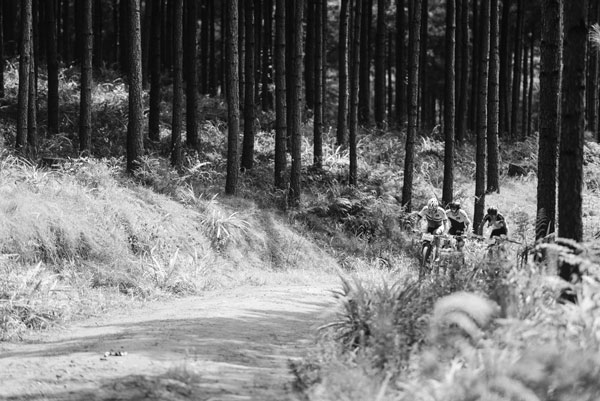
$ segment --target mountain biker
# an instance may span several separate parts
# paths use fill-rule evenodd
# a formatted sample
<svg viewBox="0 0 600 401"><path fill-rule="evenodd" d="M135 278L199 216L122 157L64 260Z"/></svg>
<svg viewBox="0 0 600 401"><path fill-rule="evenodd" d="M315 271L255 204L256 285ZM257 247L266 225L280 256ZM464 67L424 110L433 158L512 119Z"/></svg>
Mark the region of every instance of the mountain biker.
<svg viewBox="0 0 600 401"><path fill-rule="evenodd" d="M419 221L423 218L425 218L427 222L427 233L438 235L442 234L448 230L448 218L444 209L440 207L438 202L436 198L431 198L423 208L418 214Z"/></svg>
<svg viewBox="0 0 600 401"><path fill-rule="evenodd" d="M456 249L460 251L464 245L464 240L461 236L466 232L471 224L471 222L466 212L461 208L461 204L457 200L449 203L446 213L450 223L450 227L447 234L458 236L456 239Z"/></svg>
<svg viewBox="0 0 600 401"><path fill-rule="evenodd" d="M484 225L487 221L487 226L493 228L490 234L490 238L504 236L508 236L508 230L506 222L504 216L499 213L495 207L491 207L487 209L487 213L484 217L478 229L480 233Z"/></svg>

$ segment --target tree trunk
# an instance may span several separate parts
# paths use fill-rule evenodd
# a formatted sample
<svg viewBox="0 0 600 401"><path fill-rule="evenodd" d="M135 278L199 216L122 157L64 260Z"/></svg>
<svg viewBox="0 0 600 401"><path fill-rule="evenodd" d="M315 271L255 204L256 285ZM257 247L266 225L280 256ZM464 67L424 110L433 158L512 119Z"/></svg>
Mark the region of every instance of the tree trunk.
<svg viewBox="0 0 600 401"><path fill-rule="evenodd" d="M58 134L59 130L59 87L57 51L57 28L55 10L56 0L46 0L45 4L46 8L46 20L47 18L46 34L48 39L47 44L47 61L48 83L48 96L47 101L48 123L48 136Z"/></svg>
<svg viewBox="0 0 600 401"><path fill-rule="evenodd" d="M197 45L197 13L196 0L187 0L187 37L186 41L187 49L184 58L187 65L185 69L186 75L186 129L187 133L186 138L186 146L200 153L201 147L198 129L197 115L198 105L198 84L197 61L197 55L196 51Z"/></svg>
<svg viewBox="0 0 600 401"><path fill-rule="evenodd" d="M456 136L455 141L460 144L464 141L467 121L467 112L469 92L469 45L469 13L468 0L460 0L461 9L461 19L459 23L462 27L461 49L462 57L461 67L462 71L460 75L460 93L457 99L456 124Z"/></svg>
<svg viewBox="0 0 600 401"><path fill-rule="evenodd" d="M209 54L208 58L209 62L209 94L216 97L218 88L217 60L216 53L215 23L216 16L215 15L215 4L214 0L208 0L209 16Z"/></svg>
<svg viewBox="0 0 600 401"><path fill-rule="evenodd" d="M428 61L427 52L428 48L429 0L419 0L423 3L421 7L421 20L420 31L421 29L420 42L419 87L419 95L421 111L421 126L425 129L431 128L433 126L435 115L430 114L431 108L431 99L428 86L427 74L428 68Z"/></svg>
<svg viewBox="0 0 600 401"><path fill-rule="evenodd" d="M446 59L445 72L444 105L444 136L445 140L444 163L444 172L442 201L445 206L453 200L453 183L454 179L453 168L454 161L455 111L455 40L456 28L455 24L456 18L456 5L455 0L446 0L446 12L445 55Z"/></svg>
<svg viewBox="0 0 600 401"><path fill-rule="evenodd" d="M120 20L120 35L119 39L120 49L120 65L122 73L129 75L129 58L128 60L129 54L129 11L129 7L128 0L120 0L119 16Z"/></svg>
<svg viewBox="0 0 600 401"><path fill-rule="evenodd" d="M304 68L305 90L305 95L306 107L311 110L314 108L314 72L315 68L314 64L315 56L314 44L315 38L315 0L306 0L307 13L306 18L306 42L305 47Z"/></svg>
<svg viewBox="0 0 600 401"><path fill-rule="evenodd" d="M315 8L315 25L314 68L314 94L313 145L313 164L316 169L322 169L323 149L322 127L323 119L323 105L322 100L323 84L322 80L323 60L322 54L323 40L323 23L322 2L327 0L314 0Z"/></svg>
<svg viewBox="0 0 600 401"><path fill-rule="evenodd" d="M35 60L35 46L30 46L30 67L28 79L29 79L28 104L27 145L28 149L27 153L30 158L37 158L38 142L37 119L37 86ZM33 38L34 25L32 23L32 30L31 34Z"/></svg>
<svg viewBox="0 0 600 401"><path fill-rule="evenodd" d="M528 65L529 61L529 54L530 50L528 44L529 41L524 40L528 36L524 33L523 54L523 68L522 72L523 78L522 94L521 121L521 137L524 138L526 137L527 127L527 114L528 96L527 98L529 83L529 69Z"/></svg>
<svg viewBox="0 0 600 401"><path fill-rule="evenodd" d="M488 87L487 138L487 149L488 153L487 166L487 193L499 192L499 154L498 144L499 128L499 66L500 62L499 55L499 42L498 38L499 24L499 17L498 0L491 0L490 21L490 51L489 68Z"/></svg>
<svg viewBox="0 0 600 401"><path fill-rule="evenodd" d="M375 122L379 128L382 128L386 118L385 73L386 59L385 55L386 43L385 6L386 0L377 0L377 25L375 43L375 79L374 88L375 92L374 97L374 116Z"/></svg>
<svg viewBox="0 0 600 401"><path fill-rule="evenodd" d="M71 47L72 40L71 36L70 5L70 0L62 0L62 38L63 44L61 53L63 62L66 65L70 64L72 57L72 45Z"/></svg>
<svg viewBox="0 0 600 401"><path fill-rule="evenodd" d="M81 61L81 85L80 108L79 133L79 150L82 155L91 155L91 140L92 128L91 124L92 106L92 99L91 95L92 89L92 68L93 46L92 19L92 0L83 0L81 4L82 8L81 12L82 20L81 22L83 47L80 50L82 54L78 57Z"/></svg>
<svg viewBox="0 0 600 401"><path fill-rule="evenodd" d="M479 0L472 0L473 2L472 8L473 12L472 25L472 48L471 71L471 95L469 99L468 116L468 127L471 131L476 132L478 126L477 122L478 112L478 98L479 84L480 48L481 44L480 23Z"/></svg>
<svg viewBox="0 0 600 401"><path fill-rule="evenodd" d="M406 92L406 70L407 66L406 57L406 43L405 39L406 33L405 10L405 0L396 0L396 7L397 11L396 20L396 76L396 95L395 99L396 107L396 121L402 126L406 120L407 109Z"/></svg>
<svg viewBox="0 0 600 401"><path fill-rule="evenodd" d="M93 4L93 50L93 64L95 68L100 68L105 60L104 61L103 48L103 1L95 1ZM49 2L54 3L54 1L52 0ZM47 7L46 14L49 10ZM54 10L51 11L54 13Z"/></svg>
<svg viewBox="0 0 600 401"><path fill-rule="evenodd" d="M360 68L361 60L360 55L362 50L361 43L361 38L363 38L361 31L364 26L362 22L362 15L363 8L359 0L354 1L354 10L351 25L352 32L350 41L349 74L349 84L350 88L349 99L349 138L348 142L349 146L349 175L348 184L351 186L357 186L357 142L358 124L359 102Z"/></svg>
<svg viewBox="0 0 600 401"><path fill-rule="evenodd" d="M174 0L173 19L173 48L174 52L173 67L173 94L171 152L171 164L179 169L182 163L182 117L183 95L182 87L183 85L183 74L182 70L183 58L183 45L182 41L183 37L182 31L183 21L183 0Z"/></svg>
<svg viewBox="0 0 600 401"><path fill-rule="evenodd" d="M291 154L292 158L290 176L290 188L288 200L290 206L295 207L299 206L301 198L301 145L302 141L301 124L302 84L302 51L303 47L302 40L302 26L303 0L296 0L293 2L294 8L292 19L294 25L288 26L292 31L292 41L290 45L292 49L293 62L291 63L292 69L290 72L294 85L288 89L291 93L292 103L288 105L291 109L291 120L288 124L291 138Z"/></svg>
<svg viewBox="0 0 600 401"><path fill-rule="evenodd" d="M156 142L160 141L160 127L159 129L160 120L161 82L160 84L161 72L161 29L153 29L151 40L152 44L150 48L151 52L150 57L150 81L149 120L149 139ZM161 7L161 0L151 0L153 9L152 12L152 26L156 27L160 25L162 18L160 11Z"/></svg>
<svg viewBox="0 0 600 401"><path fill-rule="evenodd" d="M139 160L142 156L144 147L142 130L143 120L142 85L142 65L140 0L129 0L128 10L129 12L129 37L128 39L129 47L129 118L127 132L127 171L132 172L139 167Z"/></svg>
<svg viewBox="0 0 600 401"><path fill-rule="evenodd" d="M408 80L407 96L408 104L408 124L405 149L405 156L404 175L402 195L402 205L408 213L412 210L412 192L414 165L414 151L416 135L418 114L418 91L419 65L421 14L421 1L417 0L410 0L409 5L409 19Z"/></svg>
<svg viewBox="0 0 600 401"><path fill-rule="evenodd" d="M273 95L270 87L272 83L270 72L271 71L272 53L272 26L273 4L273 0L265 0L265 9L264 16L265 20L264 29L264 38L262 52L263 52L262 57L261 94L261 99L262 109L266 111L273 109Z"/></svg>
<svg viewBox="0 0 600 401"><path fill-rule="evenodd" d="M564 54L561 106L561 132L559 152L558 208L559 236L579 241L583 241L582 201L583 179L584 112L585 76L585 65L588 33L587 22L587 0L569 0L564 3Z"/></svg>
<svg viewBox="0 0 600 401"><path fill-rule="evenodd" d="M362 7L361 21L362 25L360 31L361 36L360 41L360 65L359 88L358 120L360 124L367 125L370 123L370 103L371 99L370 72L371 63L370 52L371 39L370 34L371 28L372 0L365 0L361 1Z"/></svg>
<svg viewBox="0 0 600 401"><path fill-rule="evenodd" d="M487 131L488 80L489 56L490 32L489 28L490 12L490 0L482 0L481 4L479 33L481 34L480 62L479 74L478 119L476 150L475 197L473 224L473 228L478 228L483 219L485 206L486 137Z"/></svg>
<svg viewBox="0 0 600 401"><path fill-rule="evenodd" d="M523 23L524 17L523 4L523 0L516 0L518 5L517 12L517 26L515 34L514 56L512 89L511 118L510 136L512 139L516 139L523 136L518 134L518 113L520 105L521 75L522 59L521 61L523 42Z"/></svg>
<svg viewBox="0 0 600 401"><path fill-rule="evenodd" d="M21 0L21 28L20 49L19 72L18 106L16 142L15 147L17 151L24 151L27 144L28 121L29 99L29 88L30 82L29 77L31 66L31 43L32 39L31 35L32 25L32 0Z"/></svg>
<svg viewBox="0 0 600 401"><path fill-rule="evenodd" d="M3 24L4 16L3 8L4 8L3 0L0 0L0 98L4 98L5 94L5 87L4 76L5 66L4 43L4 34L3 36L4 28L4 22Z"/></svg>
<svg viewBox="0 0 600 401"><path fill-rule="evenodd" d="M152 23L152 8L151 4L154 0L146 0L145 4L143 21L142 40L142 82L143 88L147 88L149 80L150 60L150 49L152 30L153 32L151 21Z"/></svg>
<svg viewBox="0 0 600 401"><path fill-rule="evenodd" d="M593 132L596 132L597 128L597 113L598 105L597 100L598 90L597 86L598 70L598 54L593 43L589 40L588 50L586 88L586 116L587 126L586 130ZM599 6L598 1L589 1L588 23L589 27L598 22L598 12Z"/></svg>
<svg viewBox="0 0 600 401"><path fill-rule="evenodd" d="M500 68L499 77L499 134L503 135L509 131L510 125L510 109L509 105L510 81L509 82L510 60L509 42L510 32L510 10L511 0L502 0L502 10L501 27L499 49Z"/></svg>
<svg viewBox="0 0 600 401"><path fill-rule="evenodd" d="M529 85L527 101L527 137L531 137L532 133L533 96L534 69L534 58L535 40L535 36L533 32L530 38L530 47L529 74L530 78L529 81Z"/></svg>
<svg viewBox="0 0 600 401"><path fill-rule="evenodd" d="M562 43L562 7L563 0L542 0L541 14L540 81L539 97L540 101L538 167L536 239L542 238L546 235L555 231L556 223L556 185L557 179L558 145L560 130L560 106Z"/></svg>
<svg viewBox="0 0 600 401"><path fill-rule="evenodd" d="M276 7L275 22L276 26L275 37L274 65L275 73L275 111L276 115L275 136L274 185L276 189L283 190L286 188L286 133L287 129L286 124L286 80L285 57L286 44L285 27L286 0L276 0Z"/></svg>
<svg viewBox="0 0 600 401"><path fill-rule="evenodd" d="M348 107L348 42L349 0L341 0L339 37L339 56L338 58L339 82L338 115L336 137L336 146L345 146L347 142L347 129Z"/></svg>
<svg viewBox="0 0 600 401"><path fill-rule="evenodd" d="M253 168L255 132L255 60L255 39L254 0L245 1L245 65L244 118L244 131L241 161L241 170L250 170Z"/></svg>
<svg viewBox="0 0 600 401"><path fill-rule="evenodd" d="M239 98L239 69L238 65L239 61L238 48L238 0L226 0L227 10L226 36L227 50L226 54L227 58L227 83L226 88L227 92L228 118L227 167L227 173L225 191L226 195L235 195L237 192L237 186L239 170L238 157L239 127L240 121Z"/></svg>
<svg viewBox="0 0 600 401"><path fill-rule="evenodd" d="M209 14L206 0L201 2L200 13L201 24L200 31L200 58L201 62L199 83L201 92L204 94L209 94L209 69L210 71L209 60ZM252 2L254 0L249 0L245 3Z"/></svg>

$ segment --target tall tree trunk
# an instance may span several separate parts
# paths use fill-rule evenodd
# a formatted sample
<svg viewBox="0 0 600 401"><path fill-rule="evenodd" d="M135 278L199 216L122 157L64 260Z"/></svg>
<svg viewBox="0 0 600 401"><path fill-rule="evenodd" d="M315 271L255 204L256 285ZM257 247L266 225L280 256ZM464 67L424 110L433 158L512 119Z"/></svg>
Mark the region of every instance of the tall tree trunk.
<svg viewBox="0 0 600 401"><path fill-rule="evenodd" d="M276 115L275 138L274 184L275 188L283 191L286 187L286 133L287 129L286 122L286 66L285 62L286 40L285 32L286 26L286 0L276 0L275 29L275 49L274 53L275 71L275 111Z"/></svg>
<svg viewBox="0 0 600 401"><path fill-rule="evenodd" d="M63 52L61 53L63 62L66 65L70 64L72 57L72 47L71 45L72 41L70 11L70 0L62 0L62 38L63 44L62 48Z"/></svg>
<svg viewBox="0 0 600 401"><path fill-rule="evenodd" d="M467 112L469 92L469 45L469 4L468 0L460 0L461 12L461 16L460 25L462 25L462 36L460 49L462 54L462 63L461 67L462 71L460 75L460 93L457 98L456 125L456 136L455 141L460 144L462 143L465 137L465 133L467 128Z"/></svg>
<svg viewBox="0 0 600 401"><path fill-rule="evenodd" d="M535 36L533 32L530 38L530 47L529 74L530 78L529 81L529 85L527 103L527 137L531 137L532 133L533 96L534 68L534 58L535 40Z"/></svg>
<svg viewBox="0 0 600 401"><path fill-rule="evenodd" d="M31 66L31 53L32 39L31 35L32 27L32 0L21 0L21 27L19 73L18 106L16 143L15 147L17 151L25 151L27 143L28 121L29 99L29 88L30 82L29 77Z"/></svg>
<svg viewBox="0 0 600 401"><path fill-rule="evenodd" d="M586 88L586 113L587 131L596 132L597 128L597 116L598 102L597 104L598 92L597 82L598 76L598 55L591 41L589 41L588 50ZM588 23L589 27L598 22L598 12L599 6L598 1L589 1Z"/></svg>
<svg viewBox="0 0 600 401"><path fill-rule="evenodd" d="M314 72L315 68L314 66L315 52L314 48L315 34L315 0L306 0L307 13L306 16L306 41L305 46L304 69L305 95L306 107L312 110L314 106Z"/></svg>
<svg viewBox="0 0 600 401"><path fill-rule="evenodd" d="M215 30L215 4L214 0L208 0L209 16L209 54L208 58L209 62L209 93L212 97L217 95L218 82L217 71L216 45Z"/></svg>
<svg viewBox="0 0 600 401"><path fill-rule="evenodd" d="M502 10L501 27L499 49L500 68L499 77L499 131L500 135L504 135L510 129L510 112L509 101L510 85L509 81L510 61L509 40L510 34L510 10L511 0L502 0Z"/></svg>
<svg viewBox="0 0 600 401"><path fill-rule="evenodd" d="M254 73L254 98L256 102L255 109L258 108L260 96L261 68L262 35L262 0L254 0L254 29L253 29L255 38L254 45L254 66L255 64Z"/></svg>
<svg viewBox="0 0 600 401"><path fill-rule="evenodd" d="M239 170L238 157L239 127L240 121L239 98L239 70L238 65L239 61L238 48L238 0L226 0L227 10L226 28L227 58L227 83L226 87L227 93L228 117L227 167L227 171L225 193L229 195L235 195L237 192L237 186Z"/></svg>
<svg viewBox="0 0 600 401"><path fill-rule="evenodd" d="M396 120L402 126L406 120L407 109L406 92L406 70L407 66L406 57L406 44L405 37L406 33L405 10L405 0L396 0L396 8L397 12L396 17L396 80L396 95L395 99L396 115Z"/></svg>
<svg viewBox="0 0 600 401"><path fill-rule="evenodd" d="M563 0L542 0L541 13L540 70L540 82L539 97L540 101L538 167L536 239L542 238L547 234L555 231L556 223L556 191L558 156L558 146L560 131L560 104L561 82L562 36L562 24Z"/></svg>
<svg viewBox="0 0 600 401"><path fill-rule="evenodd" d="M430 114L431 108L431 97L429 92L427 75L428 67L428 59L427 55L428 45L429 4L429 0L419 0L423 3L421 7L420 44L419 75L418 94L420 106L421 126L425 129L431 128L433 125L435 116Z"/></svg>
<svg viewBox="0 0 600 401"><path fill-rule="evenodd" d="M573 239L577 241L583 241L582 201L583 181L584 110L585 78L585 64L587 48L588 29L587 24L587 0L569 0L564 3L564 54L561 105L561 133L559 149L558 210L558 231L560 237Z"/></svg>
<svg viewBox="0 0 600 401"><path fill-rule="evenodd" d="M526 137L527 127L527 108L528 102L527 98L529 83L529 69L528 65L529 61L529 52L530 50L528 44L529 41L526 41L527 34L524 34L523 53L523 68L522 72L523 80L522 92L521 123L521 137L524 138Z"/></svg>
<svg viewBox="0 0 600 401"><path fill-rule="evenodd" d="M127 171L132 172L139 167L139 160L142 156L144 147L142 130L143 122L142 81L141 18L140 4L140 0L128 0L129 22L128 21L129 33L129 106L129 117L127 131ZM147 3L147 8L151 5Z"/></svg>
<svg viewBox="0 0 600 401"><path fill-rule="evenodd" d="M443 188L442 201L445 206L453 200L453 185L454 179L453 166L454 162L455 112L455 65L456 5L455 0L446 0L446 12L445 55L446 59L445 72L444 105L444 133L445 143Z"/></svg>
<svg viewBox="0 0 600 401"><path fill-rule="evenodd" d="M200 80L199 82L202 94L206 94L209 93L209 72L210 68L208 63L209 57L209 14L206 0L201 1L200 14L201 23L200 34L200 60L202 61L200 69ZM252 2L254 0L249 0L245 3Z"/></svg>
<svg viewBox="0 0 600 401"><path fill-rule="evenodd" d="M244 129L243 143L241 161L241 166L242 170L250 170L253 168L254 154L255 128L254 122L255 118L255 40L254 0L245 1L245 68Z"/></svg>
<svg viewBox="0 0 600 401"><path fill-rule="evenodd" d="M3 24L4 16L4 6L3 1L5 0L0 0L0 98L4 98L5 94L5 85L4 78L5 64L4 45L5 47L4 38L4 22Z"/></svg>
<svg viewBox="0 0 600 401"><path fill-rule="evenodd" d="M142 82L143 88L147 88L149 80L150 60L150 55L151 49L150 49L152 30L152 8L151 4L153 0L146 0L144 10L143 20L142 37Z"/></svg>
<svg viewBox="0 0 600 401"><path fill-rule="evenodd" d="M301 128L302 84L302 51L303 47L302 40L303 36L302 31L303 0L294 0L293 4L294 8L292 19L294 25L288 26L292 31L292 40L290 44L293 58L292 69L290 72L294 85L288 88L291 93L292 103L288 104L291 109L291 120L288 124L291 138L291 154L292 158L290 176L290 187L288 200L289 206L296 207L300 204L301 196L301 141L302 137Z"/></svg>
<svg viewBox="0 0 600 401"><path fill-rule="evenodd" d="M345 146L347 142L347 134L348 102L348 42L349 0L341 0L339 36L339 56L338 58L339 82L338 115L336 137L337 146Z"/></svg>
<svg viewBox="0 0 600 401"><path fill-rule="evenodd" d="M160 122L161 85L160 79L161 77L161 29L152 29L152 36L151 40L152 44L150 48L151 52L150 79L149 122L148 126L149 132L149 139L156 142L160 141L160 130L159 126ZM162 19L161 8L161 0L151 0L153 9L152 12L152 26L159 27Z"/></svg>
<svg viewBox="0 0 600 401"><path fill-rule="evenodd" d="M80 50L82 54L78 57L81 61L81 85L80 108L79 131L79 150L81 154L87 155L91 154L92 148L91 140L92 130L91 122L92 110L92 68L93 46L92 19L92 0L83 0L81 5L82 7L81 13L82 19L81 23L82 31L82 40L83 46Z"/></svg>
<svg viewBox="0 0 600 401"><path fill-rule="evenodd" d="M363 7L361 17L361 21L362 25L360 30L361 34L360 43L360 65L359 88L358 120L360 124L368 125L370 122L370 108L371 96L370 73L371 64L370 53L370 48L371 40L370 34L371 28L372 0L363 0L361 3Z"/></svg>
<svg viewBox="0 0 600 401"><path fill-rule="evenodd" d="M499 151L498 147L499 125L499 66L500 62L499 55L499 40L498 36L499 26L499 17L498 0L491 0L490 21L490 50L488 87L487 138L487 151L488 155L487 164L487 193L499 192Z"/></svg>
<svg viewBox="0 0 600 401"><path fill-rule="evenodd" d="M515 34L515 40L513 72L511 112L511 118L510 137L514 139L523 136L518 134L518 113L520 105L520 100L521 80L522 70L521 72L522 63L523 31L524 10L523 9L523 0L516 0L518 5L517 12L517 26Z"/></svg>
<svg viewBox="0 0 600 401"><path fill-rule="evenodd" d="M479 73L478 120L476 148L475 199L473 223L473 227L478 227L482 221L484 216L485 202L486 137L487 131L488 78L489 58L490 31L489 23L490 17L490 0L481 0L480 24L479 33L481 34L480 63Z"/></svg>
<svg viewBox="0 0 600 401"><path fill-rule="evenodd" d="M120 49L120 63L121 71L125 74L129 74L129 30L129 16L129 7L128 0L120 0L119 16L120 20L120 35L119 39Z"/></svg>
<svg viewBox="0 0 600 401"><path fill-rule="evenodd" d="M264 16L265 20L264 29L264 42L262 50L262 56L261 93L261 102L263 110L272 110L273 106L273 95L270 87L272 82L270 72L272 70L271 66L272 58L272 30L273 0L265 0L265 9Z"/></svg>
<svg viewBox="0 0 600 401"><path fill-rule="evenodd" d="M31 46L30 49L31 54L30 57L29 83L28 100L28 105L27 144L29 157L35 158L37 157L38 143L37 118L37 88L35 46ZM33 36L34 27L38 24L33 24L31 35Z"/></svg>
<svg viewBox="0 0 600 401"><path fill-rule="evenodd" d="M480 28L480 17L479 6L480 0L472 0L472 10L473 14L472 21L472 48L471 71L471 95L469 99L468 116L468 127L471 131L475 132L478 128L477 120L478 116L478 101L479 81L480 73L479 69L481 56L480 56L481 37Z"/></svg>
<svg viewBox="0 0 600 401"><path fill-rule="evenodd" d="M93 4L93 49L93 64L95 68L100 68L104 62L103 47L103 1L95 1ZM47 8L46 13L50 12ZM55 3L52 0L51 3Z"/></svg>
<svg viewBox="0 0 600 401"><path fill-rule="evenodd" d="M47 61L48 83L47 111L48 113L48 136L58 134L59 130L59 88L57 50L57 28L55 10L56 0L45 0L46 12L46 34L48 39L47 44Z"/></svg>
<svg viewBox="0 0 600 401"><path fill-rule="evenodd" d="M186 38L187 49L184 56L184 60L187 64L185 69L186 75L186 129L187 133L186 138L186 146L200 153L201 147L198 129L197 115L198 105L198 86L197 55L196 51L197 45L197 13L196 0L187 0L187 40Z"/></svg>
<svg viewBox="0 0 600 401"><path fill-rule="evenodd" d="M323 124L323 105L322 101L323 83L322 79L323 61L322 46L323 48L323 32L322 27L323 23L322 2L327 0L314 0L315 4L315 41L314 82L314 113L313 126L314 130L313 141L313 159L314 167L318 169L322 169L323 149L322 126Z"/></svg>
<svg viewBox="0 0 600 401"><path fill-rule="evenodd" d="M375 92L374 97L374 116L375 122L379 128L383 128L383 124L386 119L385 73L386 59L385 51L386 46L385 4L387 0L377 0L377 25L375 43L375 81L374 88Z"/></svg>
<svg viewBox="0 0 600 401"><path fill-rule="evenodd" d="M362 14L363 8L359 0L355 0L354 5L353 17L351 24L352 33L349 43L350 52L349 59L349 85L350 89L349 96L349 137L348 141L349 147L349 177L348 182L350 186L357 186L357 144L358 124L359 102L360 70L361 58L359 57L362 51L361 40L364 37L361 32L364 27L362 20Z"/></svg>
<svg viewBox="0 0 600 401"><path fill-rule="evenodd" d="M182 118L183 92L182 88L183 84L183 34L182 30L183 22L183 0L174 0L173 19L173 48L174 52L173 67L173 96L171 150L171 164L179 169L182 163Z"/></svg>
<svg viewBox="0 0 600 401"><path fill-rule="evenodd" d="M421 20L421 1L417 0L409 0L409 18L408 81L407 95L408 105L408 124L405 149L405 156L404 175L402 195L402 204L408 213L412 210L412 193L414 166L414 151L417 127L418 111L418 93L419 63Z"/></svg>

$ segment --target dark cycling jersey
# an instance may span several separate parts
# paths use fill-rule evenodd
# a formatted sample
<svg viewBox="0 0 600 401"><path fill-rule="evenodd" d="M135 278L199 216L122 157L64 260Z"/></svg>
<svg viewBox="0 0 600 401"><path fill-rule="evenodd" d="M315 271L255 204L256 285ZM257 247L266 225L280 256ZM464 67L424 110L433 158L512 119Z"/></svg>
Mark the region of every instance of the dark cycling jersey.
<svg viewBox="0 0 600 401"><path fill-rule="evenodd" d="M466 213L463 209L458 209L455 213L451 210L447 210L446 213L451 225L450 229L449 229L448 233L452 235L458 235L462 234L465 230L471 223L470 219Z"/></svg>
<svg viewBox="0 0 600 401"><path fill-rule="evenodd" d="M492 227L492 230L490 234L490 238L496 236L507 235L508 233L506 222L504 217L499 213L495 214L497 215L492 215L486 214L483 219L483 223L488 222L488 227Z"/></svg>

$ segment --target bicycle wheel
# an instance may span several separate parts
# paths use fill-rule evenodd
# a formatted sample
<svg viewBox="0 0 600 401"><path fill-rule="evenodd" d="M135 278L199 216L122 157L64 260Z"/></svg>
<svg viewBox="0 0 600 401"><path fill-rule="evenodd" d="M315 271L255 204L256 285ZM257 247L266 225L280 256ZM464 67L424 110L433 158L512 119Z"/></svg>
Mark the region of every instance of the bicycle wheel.
<svg viewBox="0 0 600 401"><path fill-rule="evenodd" d="M421 263L419 275L419 279L420 279L424 276L430 262L431 253L432 249L432 245L427 243L426 243L422 245L421 254Z"/></svg>

